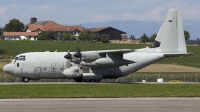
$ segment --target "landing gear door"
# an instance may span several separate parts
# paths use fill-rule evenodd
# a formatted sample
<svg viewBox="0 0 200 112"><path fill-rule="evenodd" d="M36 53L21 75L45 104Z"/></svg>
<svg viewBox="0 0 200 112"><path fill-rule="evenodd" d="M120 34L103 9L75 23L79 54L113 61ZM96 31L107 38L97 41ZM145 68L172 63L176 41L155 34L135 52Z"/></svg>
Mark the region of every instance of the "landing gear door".
<svg viewBox="0 0 200 112"><path fill-rule="evenodd" d="M115 77L119 77L121 75L121 71L118 66L117 68L116 66L115 71Z"/></svg>
<svg viewBox="0 0 200 112"><path fill-rule="evenodd" d="M112 76L116 75L115 74L115 67L111 67L110 69L109 67L109 74Z"/></svg>

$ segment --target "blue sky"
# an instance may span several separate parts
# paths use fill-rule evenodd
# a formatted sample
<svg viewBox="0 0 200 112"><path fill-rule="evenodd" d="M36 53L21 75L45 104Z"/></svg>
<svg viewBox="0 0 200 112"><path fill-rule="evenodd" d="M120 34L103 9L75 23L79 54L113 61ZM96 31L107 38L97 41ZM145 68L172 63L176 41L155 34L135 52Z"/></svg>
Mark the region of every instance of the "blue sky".
<svg viewBox="0 0 200 112"><path fill-rule="evenodd" d="M98 22L105 22L119 20L128 20L151 21L151 20L158 21L163 21L166 15L169 8L179 8L181 12L183 20L200 20L200 0L0 0L0 26L4 26L10 20L14 18L18 19L25 24L29 23L31 17L35 17L39 19L37 21L50 20L54 21L60 24L69 25L78 25L83 23Z"/></svg>

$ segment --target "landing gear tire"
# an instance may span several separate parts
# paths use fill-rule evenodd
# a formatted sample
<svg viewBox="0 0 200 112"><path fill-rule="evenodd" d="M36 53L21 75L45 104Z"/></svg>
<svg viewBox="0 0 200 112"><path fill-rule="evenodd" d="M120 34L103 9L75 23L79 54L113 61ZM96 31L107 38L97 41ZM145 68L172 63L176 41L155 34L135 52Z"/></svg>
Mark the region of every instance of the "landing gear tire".
<svg viewBox="0 0 200 112"><path fill-rule="evenodd" d="M29 82L29 78L23 77L22 80L24 82Z"/></svg>
<svg viewBox="0 0 200 112"><path fill-rule="evenodd" d="M92 82L92 79L84 79L84 82Z"/></svg>
<svg viewBox="0 0 200 112"><path fill-rule="evenodd" d="M100 79L93 79L93 82L100 82L102 80Z"/></svg>
<svg viewBox="0 0 200 112"><path fill-rule="evenodd" d="M75 80L74 78L75 82L82 82L84 80L81 78L75 78Z"/></svg>

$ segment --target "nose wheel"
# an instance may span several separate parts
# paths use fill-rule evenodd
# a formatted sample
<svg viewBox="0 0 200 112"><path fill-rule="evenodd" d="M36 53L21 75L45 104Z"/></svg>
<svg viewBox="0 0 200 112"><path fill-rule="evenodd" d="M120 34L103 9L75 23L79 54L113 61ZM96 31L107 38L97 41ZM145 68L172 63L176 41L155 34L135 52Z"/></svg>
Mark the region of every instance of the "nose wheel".
<svg viewBox="0 0 200 112"><path fill-rule="evenodd" d="M29 82L29 78L23 77L22 80L24 82Z"/></svg>

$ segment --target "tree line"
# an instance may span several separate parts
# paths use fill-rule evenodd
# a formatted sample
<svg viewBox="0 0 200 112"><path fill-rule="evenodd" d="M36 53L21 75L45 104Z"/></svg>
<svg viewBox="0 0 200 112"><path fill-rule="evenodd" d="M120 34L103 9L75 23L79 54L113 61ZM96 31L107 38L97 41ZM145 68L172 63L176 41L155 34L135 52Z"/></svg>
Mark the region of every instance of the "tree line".
<svg viewBox="0 0 200 112"><path fill-rule="evenodd" d="M55 40L70 41L77 41L92 42L100 42L107 43L109 40L110 36L105 34L100 35L99 33L95 33L88 30L84 30L86 31L81 32L79 36L80 37L77 37L73 35L71 35L69 31L68 33L67 31L63 33L61 33L63 34L59 36L57 33L58 32L50 31L46 31L39 34L38 39L39 40Z"/></svg>
<svg viewBox="0 0 200 112"><path fill-rule="evenodd" d="M1 37L3 33L3 29L1 27L0 30L0 39L1 41Z"/></svg>
<svg viewBox="0 0 200 112"><path fill-rule="evenodd" d="M186 43L190 45L192 45L196 44L200 45L200 38L198 38L194 40L187 40Z"/></svg>
<svg viewBox="0 0 200 112"><path fill-rule="evenodd" d="M157 35L155 32L152 36L148 37L144 32L143 35L138 39L137 40L140 40L140 43L153 42L154 42L155 39ZM189 40L190 36L190 33L189 32L185 30L184 32L185 40ZM136 40L136 39L134 35L131 35L129 38L129 39Z"/></svg>

